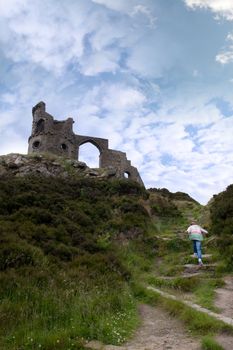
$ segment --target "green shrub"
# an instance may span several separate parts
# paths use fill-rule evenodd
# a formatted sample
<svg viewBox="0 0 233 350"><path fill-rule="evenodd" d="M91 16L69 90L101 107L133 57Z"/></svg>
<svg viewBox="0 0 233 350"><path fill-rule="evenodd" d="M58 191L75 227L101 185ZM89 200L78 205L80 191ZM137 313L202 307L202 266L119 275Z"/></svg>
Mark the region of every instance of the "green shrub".
<svg viewBox="0 0 233 350"><path fill-rule="evenodd" d="M218 236L217 242L221 252L226 262L226 269L229 271L233 271L233 257L232 259L233 253L233 185L229 185L226 190L215 196L212 201L210 206L211 222L212 223L211 227L211 231Z"/></svg>
<svg viewBox="0 0 233 350"><path fill-rule="evenodd" d="M210 336L206 336L202 338L202 349L205 350L224 350L224 348L220 345Z"/></svg>
<svg viewBox="0 0 233 350"><path fill-rule="evenodd" d="M10 242L8 243L1 244L0 249L0 270L5 270L9 268L17 268L26 265L32 265L34 266L39 265L43 265L45 261L44 256L40 249L31 246L25 243L21 242L19 243Z"/></svg>
<svg viewBox="0 0 233 350"><path fill-rule="evenodd" d="M150 219L142 204L147 195L144 188L130 181L112 181L71 178L45 178L41 176L28 176L23 178L0 178L0 297L2 301L0 308L0 348L5 350L34 349L40 345L43 350L71 348L82 349L82 337L99 340L118 345L131 335L138 323L138 318L135 300L130 291L128 284L132 279L135 264L140 271L149 269L148 257L156 246L152 237L147 236L147 228ZM123 258L122 247L127 248L127 254Z"/></svg>
<svg viewBox="0 0 233 350"><path fill-rule="evenodd" d="M185 251L183 250L188 250L190 246L190 242L187 240L182 239L178 237L175 238L167 241L166 240L165 246L166 244L166 249L170 251L176 252Z"/></svg>

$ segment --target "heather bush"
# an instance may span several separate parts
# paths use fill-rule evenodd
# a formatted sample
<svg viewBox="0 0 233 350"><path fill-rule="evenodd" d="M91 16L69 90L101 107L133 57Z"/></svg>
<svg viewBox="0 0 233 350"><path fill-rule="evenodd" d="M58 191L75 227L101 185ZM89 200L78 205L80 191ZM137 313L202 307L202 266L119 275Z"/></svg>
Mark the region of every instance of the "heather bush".
<svg viewBox="0 0 233 350"><path fill-rule="evenodd" d="M211 220L211 231L217 235L217 243L219 248L226 263L226 269L232 272L233 268L233 185L229 185L227 189L214 197L210 206Z"/></svg>
<svg viewBox="0 0 233 350"><path fill-rule="evenodd" d="M137 263L139 269L148 269L147 255L150 249L146 241L149 216L139 201L147 197L145 189L130 181L100 181L71 178L67 179L30 176L22 178L0 178L0 297L2 301L0 308L0 347L5 350L32 349L41 348L45 350L71 348L82 349L82 339L97 339L107 343L120 344L132 333L138 323L136 303L130 291L129 283L135 268L133 261ZM129 243L124 254L121 245L122 234ZM135 244L130 243L136 238Z"/></svg>

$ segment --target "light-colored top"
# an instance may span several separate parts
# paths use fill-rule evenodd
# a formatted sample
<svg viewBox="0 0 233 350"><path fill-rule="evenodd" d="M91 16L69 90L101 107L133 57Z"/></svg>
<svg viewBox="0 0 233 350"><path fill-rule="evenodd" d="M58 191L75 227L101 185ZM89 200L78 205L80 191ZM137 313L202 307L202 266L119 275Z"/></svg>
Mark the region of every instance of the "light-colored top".
<svg viewBox="0 0 233 350"><path fill-rule="evenodd" d="M195 224L194 226L194 224L188 227L187 231L189 235L189 239L191 240L195 240L202 241L203 239L203 233L208 233L208 231L207 231L198 225Z"/></svg>

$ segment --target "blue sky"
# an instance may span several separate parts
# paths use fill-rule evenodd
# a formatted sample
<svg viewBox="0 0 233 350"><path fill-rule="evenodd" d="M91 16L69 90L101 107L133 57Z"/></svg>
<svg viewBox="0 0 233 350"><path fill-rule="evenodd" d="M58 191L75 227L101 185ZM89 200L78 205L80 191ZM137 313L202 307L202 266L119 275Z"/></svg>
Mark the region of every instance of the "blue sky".
<svg viewBox="0 0 233 350"><path fill-rule="evenodd" d="M183 191L204 204L214 195L232 183L233 149L233 0L33 0L0 0L0 155L14 152L27 153L27 141L31 131L31 107L41 100L46 102L48 112L60 121L71 115L75 120L74 129L76 133L108 138L111 148L125 151L128 157L139 170L146 187L168 188L172 192ZM80 158L90 166L97 166L98 150L89 144L82 146Z"/></svg>

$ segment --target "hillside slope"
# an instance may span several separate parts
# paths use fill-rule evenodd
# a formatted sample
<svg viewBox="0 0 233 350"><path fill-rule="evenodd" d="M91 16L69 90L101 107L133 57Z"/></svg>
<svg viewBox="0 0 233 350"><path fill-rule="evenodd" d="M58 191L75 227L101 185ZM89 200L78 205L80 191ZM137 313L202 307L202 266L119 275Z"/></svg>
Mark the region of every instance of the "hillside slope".
<svg viewBox="0 0 233 350"><path fill-rule="evenodd" d="M181 265L190 262L191 246L185 231L191 219L196 219L210 230L210 240L212 231L217 233L216 222L213 218L219 218L216 201L212 207L203 207L183 192L171 193L165 189L151 189L147 191L138 184L127 180L115 179L114 169L90 169L83 163L67 160L49 155L23 156L19 154L0 157L0 295L2 302L0 308L0 348L5 350L38 349L85 349L84 341L95 340L117 345L123 343L135 330L140 322L137 310L138 286L150 280L157 286L189 291L195 282L196 290L202 292L203 288L215 288L219 281L214 282L212 276L209 284L195 278L186 283L183 278L168 283L169 278L178 278L181 272ZM218 252L218 247L210 245L214 254ZM224 237L229 237L229 232L224 232Z"/></svg>
<svg viewBox="0 0 233 350"><path fill-rule="evenodd" d="M11 156L2 158L0 184L0 292L2 303L0 309L1 349L66 349L74 347L82 349L82 339L96 339L115 344L121 343L136 328L138 321L136 303L129 286L132 275L137 269L148 268L148 262L153 244L153 239L148 233L150 218L143 204L148 196L144 188L137 184L126 180L120 181L116 179L108 180L102 176L94 176L90 179L90 173L97 173L104 170L90 170L76 163L64 165L63 160L45 157L34 158L26 157L23 165L14 163L17 158Z"/></svg>
<svg viewBox="0 0 233 350"><path fill-rule="evenodd" d="M217 236L216 244L220 250L220 252L224 258L226 266L224 267L229 271L233 271L233 185L229 185L226 190L213 197L209 204L210 211L211 229L213 234Z"/></svg>

